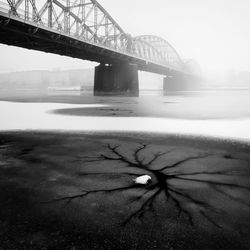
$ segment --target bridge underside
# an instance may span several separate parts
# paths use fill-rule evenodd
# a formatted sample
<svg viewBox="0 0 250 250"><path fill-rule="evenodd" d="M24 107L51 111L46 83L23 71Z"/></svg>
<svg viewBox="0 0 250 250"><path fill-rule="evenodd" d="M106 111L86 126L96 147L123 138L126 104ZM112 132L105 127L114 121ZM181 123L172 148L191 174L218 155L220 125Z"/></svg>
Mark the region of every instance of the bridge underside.
<svg viewBox="0 0 250 250"><path fill-rule="evenodd" d="M47 52L81 59L99 62L112 63L117 63L126 59L121 57L123 56L118 53L108 51L100 47L73 38L64 34L61 34L51 30L44 27L40 28L28 23L23 23L18 20L10 19L6 17L0 16L0 43L21 47L29 49Z"/></svg>

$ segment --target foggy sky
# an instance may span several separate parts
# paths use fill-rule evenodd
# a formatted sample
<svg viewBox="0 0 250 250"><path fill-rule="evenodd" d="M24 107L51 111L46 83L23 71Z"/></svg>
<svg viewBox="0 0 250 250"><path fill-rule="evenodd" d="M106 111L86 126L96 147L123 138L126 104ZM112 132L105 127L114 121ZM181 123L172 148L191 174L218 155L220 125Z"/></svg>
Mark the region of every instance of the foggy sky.
<svg viewBox="0 0 250 250"><path fill-rule="evenodd" d="M249 27L250 21L250 0L157 0L153 1L147 0L128 0L124 1L110 0L99 0L99 2L112 16L126 32L134 36L146 34L150 34L160 36L169 41L177 50L183 59L187 59L192 58L197 60L205 73L216 72L222 72L233 69L238 70L250 70L250 31ZM0 45L0 72L25 70L44 69L67 69L92 67L96 64L80 60L13 47L4 45Z"/></svg>

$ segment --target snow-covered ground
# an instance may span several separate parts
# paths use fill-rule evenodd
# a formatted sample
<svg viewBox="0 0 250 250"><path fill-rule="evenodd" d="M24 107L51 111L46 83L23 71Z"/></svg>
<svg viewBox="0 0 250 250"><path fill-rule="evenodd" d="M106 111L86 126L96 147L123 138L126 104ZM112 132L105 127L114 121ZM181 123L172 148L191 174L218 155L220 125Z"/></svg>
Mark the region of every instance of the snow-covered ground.
<svg viewBox="0 0 250 250"><path fill-rule="evenodd" d="M217 95L185 97L186 96L172 97L141 97L133 100L126 98L106 98L94 99L100 101L80 104L72 104L44 102L18 102L0 101L0 131L13 130L56 130L79 131L108 131L131 132L146 132L202 136L244 140L250 142L250 95L245 95L240 94L232 96L225 96ZM80 110L80 113L75 114L73 110ZM109 110L113 110L111 115ZM131 111L127 113L122 111ZM58 110L62 112L57 113Z"/></svg>

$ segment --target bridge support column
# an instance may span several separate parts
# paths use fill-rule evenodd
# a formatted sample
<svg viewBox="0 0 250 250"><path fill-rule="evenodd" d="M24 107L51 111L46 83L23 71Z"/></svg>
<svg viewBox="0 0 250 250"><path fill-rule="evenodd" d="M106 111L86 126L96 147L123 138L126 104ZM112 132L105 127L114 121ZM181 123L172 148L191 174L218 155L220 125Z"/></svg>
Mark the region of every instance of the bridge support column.
<svg viewBox="0 0 250 250"><path fill-rule="evenodd" d="M187 79L183 76L179 76L175 75L176 76L168 76L164 77L163 82L163 90L164 94L168 94L169 92L184 91L190 90L189 89L189 84Z"/></svg>
<svg viewBox="0 0 250 250"><path fill-rule="evenodd" d="M94 95L97 96L109 95L112 96L138 96L139 94L138 72L137 65L131 64L127 64L107 65L101 64L95 68L94 89Z"/></svg>

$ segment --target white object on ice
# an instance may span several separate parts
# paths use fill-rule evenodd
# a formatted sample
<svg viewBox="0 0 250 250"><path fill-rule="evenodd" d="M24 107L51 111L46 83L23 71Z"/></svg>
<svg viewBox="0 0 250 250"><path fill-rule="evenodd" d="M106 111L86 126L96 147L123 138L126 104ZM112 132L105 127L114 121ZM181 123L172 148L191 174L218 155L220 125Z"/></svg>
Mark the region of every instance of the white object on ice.
<svg viewBox="0 0 250 250"><path fill-rule="evenodd" d="M143 175L141 176L140 176L134 179L135 183L144 185L148 184L151 180L152 178L148 175Z"/></svg>

